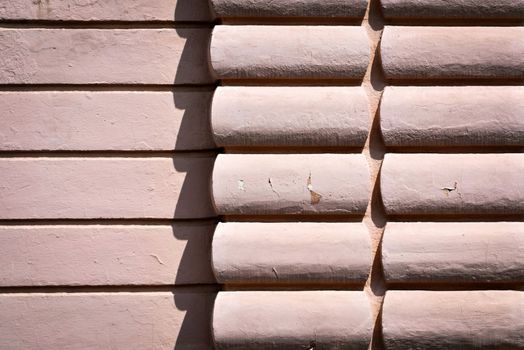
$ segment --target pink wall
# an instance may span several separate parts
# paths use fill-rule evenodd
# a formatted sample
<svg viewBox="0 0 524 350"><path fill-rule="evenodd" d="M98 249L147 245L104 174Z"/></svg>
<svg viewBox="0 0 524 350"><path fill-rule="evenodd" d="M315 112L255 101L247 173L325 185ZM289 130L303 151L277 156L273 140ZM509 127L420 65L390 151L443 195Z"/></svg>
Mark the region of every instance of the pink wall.
<svg viewBox="0 0 524 350"><path fill-rule="evenodd" d="M523 2L519 0L452 1L408 0L253 1L241 0L129 0L125 1L15 0L0 6L0 184L0 349L411 349L524 349L524 190L521 178L524 171L524 62Z"/></svg>

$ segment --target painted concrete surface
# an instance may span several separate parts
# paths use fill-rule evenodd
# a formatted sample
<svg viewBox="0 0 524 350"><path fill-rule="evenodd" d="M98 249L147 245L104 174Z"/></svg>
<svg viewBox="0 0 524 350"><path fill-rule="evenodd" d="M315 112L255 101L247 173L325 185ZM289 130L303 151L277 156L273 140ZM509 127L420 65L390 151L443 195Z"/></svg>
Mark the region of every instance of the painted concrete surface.
<svg viewBox="0 0 524 350"><path fill-rule="evenodd" d="M176 88L173 92L169 91L12 91L0 92L0 109L5 113L0 120L0 150L9 151L49 150L54 151L156 151L180 150L185 151L216 148L211 134L209 116L212 91L205 89Z"/></svg>
<svg viewBox="0 0 524 350"><path fill-rule="evenodd" d="M522 52L522 0L453 1L401 0L365 1L178 0L172 1L16 0L0 6L0 85L0 234L0 262L6 272L0 272L0 349L293 349L524 348L522 321L522 166Z"/></svg>
<svg viewBox="0 0 524 350"><path fill-rule="evenodd" d="M3 52L2 64L4 68L0 73L0 83L5 84L163 84L167 85L178 84L208 84L213 82L208 68L207 52L210 29L204 28L150 29L60 29L49 28L41 29L29 29L1 28L0 33L0 46Z"/></svg>

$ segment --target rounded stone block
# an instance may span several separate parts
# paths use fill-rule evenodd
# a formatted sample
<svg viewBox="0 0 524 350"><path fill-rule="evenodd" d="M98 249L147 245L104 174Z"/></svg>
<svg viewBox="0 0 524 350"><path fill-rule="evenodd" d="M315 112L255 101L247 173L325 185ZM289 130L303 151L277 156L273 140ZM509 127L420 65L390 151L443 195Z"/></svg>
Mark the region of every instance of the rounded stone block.
<svg viewBox="0 0 524 350"><path fill-rule="evenodd" d="M219 87L215 92L212 104L211 120L214 139L219 146L226 147L324 147L363 146L368 135L369 112L366 94L360 87Z"/></svg>
<svg viewBox="0 0 524 350"><path fill-rule="evenodd" d="M363 17L367 6L367 0L315 0L311 1L297 0L274 1L268 0L257 1L247 0L211 0L212 7L217 17L222 18L235 17L239 18L254 17L268 17L272 18L279 17L325 17L337 18L351 17L349 18Z"/></svg>
<svg viewBox="0 0 524 350"><path fill-rule="evenodd" d="M517 86L468 86L466 87L387 87L382 98L380 113L380 122L382 134L386 146L399 147L423 147L440 146L444 147L459 146L524 146L524 88Z"/></svg>
<svg viewBox="0 0 524 350"><path fill-rule="evenodd" d="M386 213L390 215L461 215L476 214L519 215L524 213L524 184L521 179L524 172L524 154L386 154L381 171L381 190Z"/></svg>
<svg viewBox="0 0 524 350"><path fill-rule="evenodd" d="M431 283L444 284L507 283L514 283L518 284L524 282L524 224L516 222L450 223L397 223L393 222L387 224L382 245L382 256L385 278L388 283L414 285Z"/></svg>
<svg viewBox="0 0 524 350"><path fill-rule="evenodd" d="M385 297L382 315L382 326L385 346L386 350L425 349L447 350L452 349L472 350L477 349L522 349L524 345L524 292L516 291L388 291Z"/></svg>
<svg viewBox="0 0 524 350"><path fill-rule="evenodd" d="M368 39L364 29L354 26L288 26L259 25L219 25L214 28L212 35L210 50L211 64L218 79L362 79L368 65L370 54Z"/></svg>
<svg viewBox="0 0 524 350"><path fill-rule="evenodd" d="M447 0L381 0L381 4L382 12L385 18L394 19L477 19L485 18L490 19L494 18L509 19L522 19L524 16L524 2L520 0L455 0L451 1Z"/></svg>
<svg viewBox="0 0 524 350"><path fill-rule="evenodd" d="M524 79L524 41L516 39L524 37L524 27L438 27L386 26L381 41L381 57L384 73L387 79L394 80L449 79Z"/></svg>
<svg viewBox="0 0 524 350"><path fill-rule="evenodd" d="M366 295L362 292L346 291L299 291L293 292L272 291L268 292L220 292L216 298L213 314L213 332L216 349L356 349L367 349L372 336L372 315Z"/></svg>
<svg viewBox="0 0 524 350"><path fill-rule="evenodd" d="M217 157L213 171L212 184L214 204L218 213L222 215L281 215L288 214L363 215L367 206L370 189L370 176L365 156L358 154L222 154Z"/></svg>
<svg viewBox="0 0 524 350"><path fill-rule="evenodd" d="M347 283L363 285L367 279L371 266L371 245L368 231L363 223L219 223L213 237L212 254L213 270L219 283L228 284L247 284L266 283L270 284Z"/></svg>

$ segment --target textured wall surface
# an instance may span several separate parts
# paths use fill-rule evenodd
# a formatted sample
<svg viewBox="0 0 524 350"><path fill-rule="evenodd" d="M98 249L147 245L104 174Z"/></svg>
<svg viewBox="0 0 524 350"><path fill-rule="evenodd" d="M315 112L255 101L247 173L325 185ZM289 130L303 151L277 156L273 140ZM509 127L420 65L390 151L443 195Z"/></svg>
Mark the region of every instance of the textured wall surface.
<svg viewBox="0 0 524 350"><path fill-rule="evenodd" d="M11 0L0 6L0 349L148 349L205 350L215 349L524 349L524 155L524 0L154 0Z"/></svg>

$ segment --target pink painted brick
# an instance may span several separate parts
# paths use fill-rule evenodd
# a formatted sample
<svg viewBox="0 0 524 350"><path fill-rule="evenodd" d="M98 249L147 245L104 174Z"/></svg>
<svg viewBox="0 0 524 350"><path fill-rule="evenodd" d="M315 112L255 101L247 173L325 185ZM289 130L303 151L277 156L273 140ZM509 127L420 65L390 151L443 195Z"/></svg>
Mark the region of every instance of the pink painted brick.
<svg viewBox="0 0 524 350"><path fill-rule="evenodd" d="M302 147L343 146L363 146L367 138L369 119L368 101L365 92L359 87L219 87L215 93L212 106L212 126L214 138L218 145L228 147L252 147L263 146L267 147L292 146Z"/></svg>
<svg viewBox="0 0 524 350"><path fill-rule="evenodd" d="M470 86L466 87L390 87L386 88L381 104L381 131L386 145L396 147L441 146L447 147L454 146L469 146L502 145L520 146L524 145L524 88L516 86Z"/></svg>
<svg viewBox="0 0 524 350"><path fill-rule="evenodd" d="M381 56L383 69L387 79L466 79L489 78L520 79L524 78L524 41L516 39L524 37L524 27L422 27L386 26L381 41Z"/></svg>
<svg viewBox="0 0 524 350"><path fill-rule="evenodd" d="M415 284L434 283L453 284L503 282L508 283L521 283L524 279L524 224L516 222L485 222L481 223L387 223L382 245L382 259L386 282L400 284Z"/></svg>
<svg viewBox="0 0 524 350"><path fill-rule="evenodd" d="M213 332L216 349L309 349L313 348L324 349L367 349L371 339L372 327L371 311L366 296L363 292L345 291L305 291L293 292L272 291L268 292L220 292L215 302L213 317Z"/></svg>
<svg viewBox="0 0 524 350"><path fill-rule="evenodd" d="M2 64L3 68L0 72L0 83L5 84L177 84L200 84L213 82L208 67L207 54L210 32L208 28L156 29L5 29L0 29L0 47L2 51Z"/></svg>
<svg viewBox="0 0 524 350"><path fill-rule="evenodd" d="M370 189L370 176L366 160L363 155L349 154L291 154L287 155L277 154L226 154L218 156L214 166L212 183L214 204L218 213L224 215L281 215L286 214L363 215L367 206Z"/></svg>
<svg viewBox="0 0 524 350"><path fill-rule="evenodd" d="M70 21L164 21L208 21L212 19L209 6L206 0L158 0L154 1L146 0L127 0L123 2L116 0L94 1L81 1L59 0L55 1L33 0L11 0L8 4L0 5L0 20L47 20Z"/></svg>
<svg viewBox="0 0 524 350"><path fill-rule="evenodd" d="M132 349L155 350L190 349L212 349L210 325L214 294L204 292L176 291L175 293L167 292L152 292L73 293L26 293L0 294L0 348L33 350L42 349L65 349L78 350L113 349L117 350Z"/></svg>
<svg viewBox="0 0 524 350"><path fill-rule="evenodd" d="M360 223L222 223L218 225L213 238L212 256L214 273L219 283L230 284L245 284L268 283L274 284L305 283L343 283L364 284L371 268L371 245L368 231L364 225Z"/></svg>
<svg viewBox="0 0 524 350"><path fill-rule="evenodd" d="M382 314L382 326L386 350L425 349L443 350L448 349L521 349L524 344L524 292L514 291L388 291L385 298Z"/></svg>
<svg viewBox="0 0 524 350"><path fill-rule="evenodd" d="M210 149L216 147L211 135L209 119L210 91L196 90L187 90L179 88L173 92L99 91L43 92L0 92L0 108L3 112L3 118L0 118L0 150L173 150L187 150Z"/></svg>
<svg viewBox="0 0 524 350"><path fill-rule="evenodd" d="M192 223L176 223L172 225L96 225L18 226L0 226L0 265L7 267L0 276L0 286L72 286L133 285L160 285L214 283L209 254L215 223L205 221Z"/></svg>
<svg viewBox="0 0 524 350"><path fill-rule="evenodd" d="M212 7L217 16L222 18L235 17L269 17L273 18L278 17L363 17L367 6L367 0L315 0L311 1L295 0L276 1L266 0L259 1L243 0L211 0Z"/></svg>
<svg viewBox="0 0 524 350"><path fill-rule="evenodd" d="M45 219L130 218L139 218L178 219L211 217L215 215L210 199L209 180L213 163L213 156L185 156L146 158L15 158L0 159L0 172L2 179L0 190L0 219Z"/></svg>
<svg viewBox="0 0 524 350"><path fill-rule="evenodd" d="M299 26L221 25L215 27L212 34L210 53L211 63L217 77L221 79L361 79L364 75L369 62L370 53L367 35L361 27L349 26Z"/></svg>
<svg viewBox="0 0 524 350"><path fill-rule="evenodd" d="M524 171L524 154L386 154L381 173L381 190L386 213L392 215L424 215L483 214L524 214L524 185L522 181L522 175Z"/></svg>
<svg viewBox="0 0 524 350"><path fill-rule="evenodd" d="M449 18L466 18L470 19L481 18L489 18L522 19L524 16L524 2L521 0L455 0L451 1L445 0L381 0L382 12L385 18L407 19Z"/></svg>

